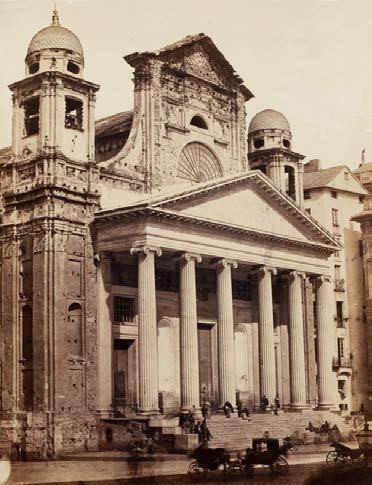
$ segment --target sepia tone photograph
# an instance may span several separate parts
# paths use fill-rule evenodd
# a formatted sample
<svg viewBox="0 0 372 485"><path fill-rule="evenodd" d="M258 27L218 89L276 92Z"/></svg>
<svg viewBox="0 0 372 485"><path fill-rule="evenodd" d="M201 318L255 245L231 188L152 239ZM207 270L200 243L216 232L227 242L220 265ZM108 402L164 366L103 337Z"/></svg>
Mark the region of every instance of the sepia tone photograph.
<svg viewBox="0 0 372 485"><path fill-rule="evenodd" d="M0 0L1 85L0 89L0 484L164 484L209 483L310 485L372 484L372 4L366 0L229 0L147 1L109 0Z"/></svg>

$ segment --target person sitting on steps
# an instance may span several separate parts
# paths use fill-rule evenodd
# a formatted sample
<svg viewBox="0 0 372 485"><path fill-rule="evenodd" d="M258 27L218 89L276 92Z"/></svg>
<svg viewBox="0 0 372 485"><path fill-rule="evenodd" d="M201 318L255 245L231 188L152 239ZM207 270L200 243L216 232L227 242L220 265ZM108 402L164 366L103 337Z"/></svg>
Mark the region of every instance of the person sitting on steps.
<svg viewBox="0 0 372 485"><path fill-rule="evenodd" d="M232 405L229 401L226 401L224 405L223 404L223 409L226 416L226 417L230 418L232 412L233 413L234 413L234 409Z"/></svg>
<svg viewBox="0 0 372 485"><path fill-rule="evenodd" d="M238 401L237 406L238 416L242 418L243 419L248 419L249 415L249 411L247 407L243 407L243 403L240 401Z"/></svg>
<svg viewBox="0 0 372 485"><path fill-rule="evenodd" d="M266 396L267 395L263 395L261 399L260 406L261 412L266 412L267 408L267 407L269 404L269 402Z"/></svg>

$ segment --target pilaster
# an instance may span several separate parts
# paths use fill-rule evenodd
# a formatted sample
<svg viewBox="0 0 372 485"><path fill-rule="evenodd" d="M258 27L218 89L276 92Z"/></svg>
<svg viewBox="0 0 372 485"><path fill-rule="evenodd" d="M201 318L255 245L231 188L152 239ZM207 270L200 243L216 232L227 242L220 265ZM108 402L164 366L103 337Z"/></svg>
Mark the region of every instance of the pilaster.
<svg viewBox="0 0 372 485"><path fill-rule="evenodd" d="M112 405L112 395L113 391L112 380L112 354L113 350L112 339L112 323L110 311L111 305L111 265L112 259L110 255L106 253L102 253L96 257L97 279L97 302L98 306L97 311L98 318L97 327L97 410L101 417L109 417Z"/></svg>

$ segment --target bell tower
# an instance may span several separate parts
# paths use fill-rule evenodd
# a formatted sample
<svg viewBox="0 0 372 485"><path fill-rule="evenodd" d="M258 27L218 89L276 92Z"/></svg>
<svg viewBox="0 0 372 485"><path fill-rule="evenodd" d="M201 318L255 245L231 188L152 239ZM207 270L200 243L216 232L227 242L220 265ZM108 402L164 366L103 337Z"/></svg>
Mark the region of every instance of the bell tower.
<svg viewBox="0 0 372 485"><path fill-rule="evenodd" d="M302 161L304 156L293 151L292 142L292 135L288 121L283 114L275 110L267 109L255 115L251 121L248 132L248 158L251 169L259 169L272 179L276 186L299 204L302 205L303 201L303 170Z"/></svg>
<svg viewBox="0 0 372 485"><path fill-rule="evenodd" d="M95 448L96 405L95 400L96 376L96 311L95 270L90 226L99 202L98 169L94 159L94 113L97 85L83 79L84 58L81 43L74 33L60 25L58 14L54 11L51 25L39 31L31 40L26 57L26 77L10 86L13 102L12 143L12 158L0 167L2 217L0 223L0 340L2 344L2 370L0 410L0 443L11 443L15 440L24 444L28 456L44 457L56 456L61 448L73 451Z"/></svg>
<svg viewBox="0 0 372 485"><path fill-rule="evenodd" d="M94 160L94 122L95 94L100 87L83 79L84 59L81 43L74 33L60 25L58 13L54 11L51 25L37 33L30 42L25 61L25 79L10 85L13 97L12 151L17 160L23 159L44 149L53 149L74 160L83 161Z"/></svg>

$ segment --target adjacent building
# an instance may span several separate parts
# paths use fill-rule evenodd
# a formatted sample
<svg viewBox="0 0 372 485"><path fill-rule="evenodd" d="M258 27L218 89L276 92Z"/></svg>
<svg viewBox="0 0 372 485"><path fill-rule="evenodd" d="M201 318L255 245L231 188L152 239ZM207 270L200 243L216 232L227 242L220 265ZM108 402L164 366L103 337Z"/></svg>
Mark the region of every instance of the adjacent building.
<svg viewBox="0 0 372 485"><path fill-rule="evenodd" d="M304 205L307 211L334 235L342 245L342 249L337 250L330 258L334 293L333 298L333 316L335 332L334 346L328 350L333 354L333 368L337 391L337 405L343 410L359 410L367 405L367 380L366 327L363 315L364 291L363 256L362 235L360 225L351 219L363 209L363 201L366 196L367 191L353 174L348 167L342 165L329 168L322 169L320 160L314 159L304 165Z"/></svg>

